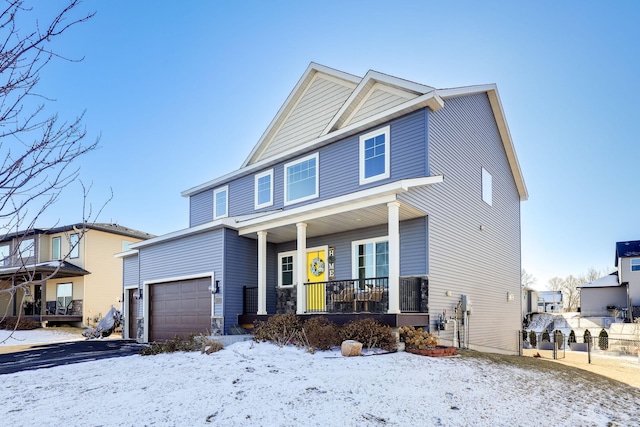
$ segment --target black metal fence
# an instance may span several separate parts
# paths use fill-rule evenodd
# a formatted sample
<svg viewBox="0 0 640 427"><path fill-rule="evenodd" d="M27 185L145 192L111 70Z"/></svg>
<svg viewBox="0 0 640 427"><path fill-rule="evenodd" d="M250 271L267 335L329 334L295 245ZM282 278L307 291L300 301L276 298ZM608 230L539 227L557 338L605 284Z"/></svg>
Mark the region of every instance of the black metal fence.
<svg viewBox="0 0 640 427"><path fill-rule="evenodd" d="M253 287L243 286L243 314L256 314L258 311L258 287L256 286Z"/></svg>
<svg viewBox="0 0 640 427"><path fill-rule="evenodd" d="M422 307L426 307L426 301L423 301L422 288L422 278L400 278L400 311L404 313L417 313L421 312Z"/></svg>

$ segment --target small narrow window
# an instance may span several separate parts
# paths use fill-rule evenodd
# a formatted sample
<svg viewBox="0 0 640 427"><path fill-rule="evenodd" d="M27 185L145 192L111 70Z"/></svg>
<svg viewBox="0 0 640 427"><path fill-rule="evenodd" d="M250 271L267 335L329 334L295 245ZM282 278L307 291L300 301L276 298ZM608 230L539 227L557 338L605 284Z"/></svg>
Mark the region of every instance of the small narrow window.
<svg viewBox="0 0 640 427"><path fill-rule="evenodd" d="M482 200L491 206L492 204L492 175L486 170L482 167Z"/></svg>
<svg viewBox="0 0 640 427"><path fill-rule="evenodd" d="M285 196L285 205L303 201L317 197L319 193L318 174L318 155L317 153L284 165L285 180L285 186L284 190Z"/></svg>
<svg viewBox="0 0 640 427"><path fill-rule="evenodd" d="M52 260L60 260L61 258L61 239L58 235L58 237L53 237L52 240Z"/></svg>
<svg viewBox="0 0 640 427"><path fill-rule="evenodd" d="M223 218L228 216L228 187L224 187L214 191L214 220L216 219Z"/></svg>
<svg viewBox="0 0 640 427"><path fill-rule="evenodd" d="M80 251L79 234L75 233L69 236L69 246L70 244L69 251L70 249L69 256L71 258L78 258L79 256Z"/></svg>
<svg viewBox="0 0 640 427"><path fill-rule="evenodd" d="M640 258L634 258L636 259L631 259L631 271L640 271Z"/></svg>
<svg viewBox="0 0 640 427"><path fill-rule="evenodd" d="M278 284L281 287L288 287L293 286L295 278L294 270L294 266L295 252L286 252L278 255L279 260L278 269L279 269Z"/></svg>
<svg viewBox="0 0 640 427"><path fill-rule="evenodd" d="M265 172L255 175L255 208L257 209L273 205L273 169Z"/></svg>
<svg viewBox="0 0 640 427"><path fill-rule="evenodd" d="M364 184L386 178L390 177L390 152L389 148L390 138L390 126L385 127L368 133L360 137L360 184Z"/></svg>

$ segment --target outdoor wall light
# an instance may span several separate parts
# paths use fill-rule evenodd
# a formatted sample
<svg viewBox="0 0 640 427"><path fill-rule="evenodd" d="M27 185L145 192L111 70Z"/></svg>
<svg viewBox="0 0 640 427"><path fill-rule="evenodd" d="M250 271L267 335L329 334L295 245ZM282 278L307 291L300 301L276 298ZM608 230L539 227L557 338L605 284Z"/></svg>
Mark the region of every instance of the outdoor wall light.
<svg viewBox="0 0 640 427"><path fill-rule="evenodd" d="M214 293L219 293L219 280L215 280L215 284Z"/></svg>
<svg viewBox="0 0 640 427"><path fill-rule="evenodd" d="M143 293L141 289L139 289L135 291L133 295L133 298L136 300L142 299Z"/></svg>
<svg viewBox="0 0 640 427"><path fill-rule="evenodd" d="M507 292L507 301L513 301L514 299L514 294L510 292Z"/></svg>

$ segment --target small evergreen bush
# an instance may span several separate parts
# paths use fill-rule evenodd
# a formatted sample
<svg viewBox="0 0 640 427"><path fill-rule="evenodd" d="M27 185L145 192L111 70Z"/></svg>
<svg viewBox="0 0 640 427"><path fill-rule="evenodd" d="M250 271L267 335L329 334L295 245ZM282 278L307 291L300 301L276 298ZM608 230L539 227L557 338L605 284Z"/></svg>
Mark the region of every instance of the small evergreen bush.
<svg viewBox="0 0 640 427"><path fill-rule="evenodd" d="M542 338L541 341L544 342L550 342L550 335L547 329L545 329L542 334Z"/></svg>
<svg viewBox="0 0 640 427"><path fill-rule="evenodd" d="M603 350L607 350L608 348L608 333L604 330L606 329L602 329L598 337L598 344L600 349Z"/></svg>
<svg viewBox="0 0 640 427"><path fill-rule="evenodd" d="M529 333L529 340L531 344L532 347L535 348L537 347L537 336L534 330L531 330Z"/></svg>
<svg viewBox="0 0 640 427"><path fill-rule="evenodd" d="M578 342L576 340L576 336L574 330L571 330L569 334L568 341L569 344Z"/></svg>
<svg viewBox="0 0 640 427"><path fill-rule="evenodd" d="M564 345L564 337L563 333L559 330L555 330L553 334L554 338L554 343L557 343L556 346L557 349L562 349Z"/></svg>
<svg viewBox="0 0 640 427"><path fill-rule="evenodd" d="M583 342L586 343L590 343L591 339L591 334L589 330L587 329L586 329L583 335Z"/></svg>

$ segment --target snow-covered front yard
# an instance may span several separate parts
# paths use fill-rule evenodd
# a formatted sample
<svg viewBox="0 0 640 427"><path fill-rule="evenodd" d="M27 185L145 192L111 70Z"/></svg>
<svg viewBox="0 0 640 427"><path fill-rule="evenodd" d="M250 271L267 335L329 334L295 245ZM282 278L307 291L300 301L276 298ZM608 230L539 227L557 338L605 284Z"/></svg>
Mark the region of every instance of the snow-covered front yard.
<svg viewBox="0 0 640 427"><path fill-rule="evenodd" d="M77 426L91 425L120 426L393 426L504 426L527 425L582 426L621 426L638 425L639 390L578 370L571 370L550 362L528 358L526 363L506 363L471 353L452 358L429 358L402 352L349 358L342 357L339 351L308 353L304 350L248 341L231 345L214 354L184 353L126 357L82 363L0 376L0 425L7 426L58 425Z"/></svg>

